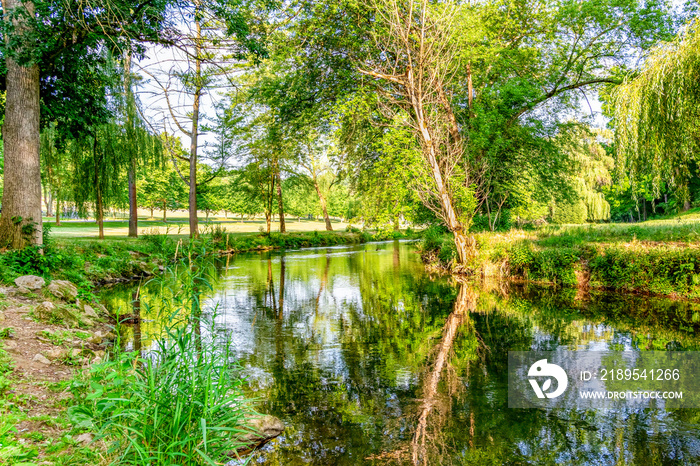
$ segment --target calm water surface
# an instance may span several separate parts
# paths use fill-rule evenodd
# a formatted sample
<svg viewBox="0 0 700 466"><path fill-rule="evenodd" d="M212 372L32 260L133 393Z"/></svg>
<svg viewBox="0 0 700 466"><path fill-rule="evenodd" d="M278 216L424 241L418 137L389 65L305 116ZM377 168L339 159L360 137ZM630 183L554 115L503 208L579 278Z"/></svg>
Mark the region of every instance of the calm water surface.
<svg viewBox="0 0 700 466"><path fill-rule="evenodd" d="M427 274L411 244L391 242L295 251L242 255L221 264L204 307L211 313L216 308L218 329L233 340L235 351L247 377L249 391L260 399L257 410L279 416L288 426L285 435L257 454L252 464L288 465L441 464L609 464L613 465L700 464L700 410L630 410L625 411L508 409L507 404L507 351L578 349L645 351L651 349L700 350L700 305L603 293L585 294L573 290L493 284L468 285ZM146 349L150 331L159 323L143 304L156 293L147 286L141 289L143 324L129 330ZM133 288L120 287L105 291L105 299L124 306L131 301Z"/></svg>

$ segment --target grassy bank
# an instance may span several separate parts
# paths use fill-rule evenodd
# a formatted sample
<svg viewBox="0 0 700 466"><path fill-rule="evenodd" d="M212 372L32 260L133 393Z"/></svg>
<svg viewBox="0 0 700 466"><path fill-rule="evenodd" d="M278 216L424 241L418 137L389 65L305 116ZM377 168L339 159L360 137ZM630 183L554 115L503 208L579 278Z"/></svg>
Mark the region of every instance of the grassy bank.
<svg viewBox="0 0 700 466"><path fill-rule="evenodd" d="M146 356L139 351L125 352L119 340L120 325L106 309L94 303L99 315L75 292L56 295L55 289L42 283L31 290L12 286L0 287L0 464L20 466L106 464L156 465L189 464L193 465L222 464L285 430L279 420L255 413L241 390L243 380L226 338L215 337L214 316L203 312L199 306L201 293L208 285L210 267L202 266L206 259L197 260L197 268L190 259L196 252L187 248L163 286L170 287L174 278L179 293L162 293L152 302L142 301L144 307L158 306L165 323ZM58 318L68 309L72 319Z"/></svg>
<svg viewBox="0 0 700 466"><path fill-rule="evenodd" d="M471 273L573 287L611 290L700 300L700 223L692 220L643 224L611 224L580 226L544 227L533 231L515 230L505 233L480 233L475 235L480 253L469 266ZM433 229L426 232L422 247L424 258L435 266L454 270L456 253L451 237L443 232Z"/></svg>

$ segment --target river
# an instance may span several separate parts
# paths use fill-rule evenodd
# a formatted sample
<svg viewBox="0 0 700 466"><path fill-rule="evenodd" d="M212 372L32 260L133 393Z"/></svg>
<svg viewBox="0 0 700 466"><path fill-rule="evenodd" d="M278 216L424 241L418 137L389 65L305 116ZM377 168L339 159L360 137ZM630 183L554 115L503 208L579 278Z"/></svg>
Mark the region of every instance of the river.
<svg viewBox="0 0 700 466"><path fill-rule="evenodd" d="M218 331L230 338L258 410L281 418L288 427L286 433L258 452L252 463L273 465L454 464L695 464L700 462L700 411L652 409L595 410L561 409L508 409L508 351L573 349L580 350L699 350L700 305L672 300L499 282L474 285L427 274L412 244L398 241L348 246L238 255L220 263L202 306L210 314L215 312ZM140 289L142 324L123 328L128 345L144 349L158 320L143 303L156 293L146 285ZM134 284L106 289L101 296L113 306L129 307L135 292Z"/></svg>

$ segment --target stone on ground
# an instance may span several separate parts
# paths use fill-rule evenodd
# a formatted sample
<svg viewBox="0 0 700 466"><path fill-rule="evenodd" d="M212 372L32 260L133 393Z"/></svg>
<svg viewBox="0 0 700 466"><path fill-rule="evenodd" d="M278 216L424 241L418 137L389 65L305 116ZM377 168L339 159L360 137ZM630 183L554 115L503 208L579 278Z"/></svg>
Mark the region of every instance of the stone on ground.
<svg viewBox="0 0 700 466"><path fill-rule="evenodd" d="M77 300L78 291L77 287L69 281L63 280L53 280L48 287L48 291L52 293L56 297L71 302Z"/></svg>
<svg viewBox="0 0 700 466"><path fill-rule="evenodd" d="M45 284L45 280L41 277L33 275L25 275L19 277L15 279L15 285L21 289L32 290L38 290L42 288Z"/></svg>
<svg viewBox="0 0 700 466"><path fill-rule="evenodd" d="M45 365L50 365L51 363L51 361L41 354L36 354L33 359L33 361L35 361Z"/></svg>

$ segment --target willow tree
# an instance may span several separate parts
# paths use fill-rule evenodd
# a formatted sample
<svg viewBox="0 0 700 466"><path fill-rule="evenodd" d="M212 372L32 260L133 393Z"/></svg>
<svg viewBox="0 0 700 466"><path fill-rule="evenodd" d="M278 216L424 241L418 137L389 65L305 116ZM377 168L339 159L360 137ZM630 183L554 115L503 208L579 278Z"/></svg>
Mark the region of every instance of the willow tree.
<svg viewBox="0 0 700 466"><path fill-rule="evenodd" d="M104 211L106 207L118 204L123 198L123 173L128 161L123 152L123 140L122 127L113 123L93 127L87 137L72 141L71 151L77 174L74 178L74 199L81 216L87 216L87 205L94 205L94 216L98 225L100 239L104 239Z"/></svg>
<svg viewBox="0 0 700 466"><path fill-rule="evenodd" d="M690 207L689 181L691 176L690 164L699 160L698 153L700 138L700 24L697 19L672 41L663 43L654 49L638 74L634 75L616 90L614 97L616 133L615 137L620 174L627 172L635 194L649 187L654 196L660 196L662 185L667 184L674 189L678 199L684 203L685 211Z"/></svg>

